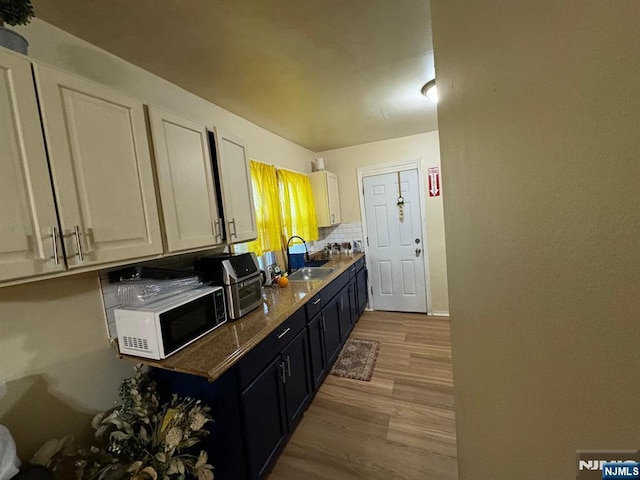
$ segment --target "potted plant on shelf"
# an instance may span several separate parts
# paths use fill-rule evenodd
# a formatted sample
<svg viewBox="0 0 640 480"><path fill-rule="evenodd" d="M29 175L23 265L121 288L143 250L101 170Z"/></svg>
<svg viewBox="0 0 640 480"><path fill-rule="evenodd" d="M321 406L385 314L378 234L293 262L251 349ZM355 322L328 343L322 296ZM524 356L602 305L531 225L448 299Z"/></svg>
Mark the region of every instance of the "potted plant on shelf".
<svg viewBox="0 0 640 480"><path fill-rule="evenodd" d="M0 0L0 46L13 50L26 55L28 50L28 42L23 36L10 29L4 27L5 23L12 26L28 24L34 15L33 7L30 0Z"/></svg>

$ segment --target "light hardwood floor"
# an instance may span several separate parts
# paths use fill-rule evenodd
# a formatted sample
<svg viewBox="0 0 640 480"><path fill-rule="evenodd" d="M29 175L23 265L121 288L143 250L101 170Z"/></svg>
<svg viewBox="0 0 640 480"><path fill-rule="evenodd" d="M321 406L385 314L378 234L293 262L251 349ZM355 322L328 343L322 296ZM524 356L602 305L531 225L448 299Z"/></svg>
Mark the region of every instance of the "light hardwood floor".
<svg viewBox="0 0 640 480"><path fill-rule="evenodd" d="M353 479L382 480L457 480L455 424L453 404L453 384L449 322L447 318L388 312L365 312L350 337L377 340L382 343L372 382L364 382L328 375L273 469L268 480L349 480Z"/></svg>

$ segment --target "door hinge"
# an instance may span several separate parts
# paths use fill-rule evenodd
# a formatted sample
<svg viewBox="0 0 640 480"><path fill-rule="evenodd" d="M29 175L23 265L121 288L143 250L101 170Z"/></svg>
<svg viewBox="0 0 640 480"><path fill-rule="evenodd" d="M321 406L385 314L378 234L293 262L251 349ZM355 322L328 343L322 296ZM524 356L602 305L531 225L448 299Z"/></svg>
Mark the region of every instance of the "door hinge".
<svg viewBox="0 0 640 480"><path fill-rule="evenodd" d="M366 239L367 245L368 247L369 245L369 240L368 235Z"/></svg>
<svg viewBox="0 0 640 480"><path fill-rule="evenodd" d="M370 290L372 297L373 295L373 288L374 287L370 286Z"/></svg>

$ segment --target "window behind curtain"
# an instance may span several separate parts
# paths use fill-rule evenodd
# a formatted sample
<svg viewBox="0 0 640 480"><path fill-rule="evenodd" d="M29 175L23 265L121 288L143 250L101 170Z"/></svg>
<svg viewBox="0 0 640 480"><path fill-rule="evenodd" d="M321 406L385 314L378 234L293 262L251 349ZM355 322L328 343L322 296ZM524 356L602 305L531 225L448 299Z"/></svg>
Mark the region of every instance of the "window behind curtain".
<svg viewBox="0 0 640 480"><path fill-rule="evenodd" d="M301 237L308 241L313 241L318 239L318 228L314 200L310 181L307 175L286 170L278 169L277 172L280 190L280 202L283 232L286 238L296 235Z"/></svg>
<svg viewBox="0 0 640 480"><path fill-rule="evenodd" d="M260 256L266 252L280 250L282 229L280 216L279 193L277 174L274 166L252 160L250 160L250 169L254 198L254 204L256 215L257 239L247 244L246 248Z"/></svg>
<svg viewBox="0 0 640 480"><path fill-rule="evenodd" d="M254 198L254 206L256 211L257 239L252 242L234 245L234 252L239 253L254 251L259 257L271 251L281 251L283 244L283 236L287 239L295 234L309 241L318 240L318 233L317 220L311 185L307 175L285 170L277 169L273 166L252 160L250 160L250 169ZM273 258L267 263L273 263Z"/></svg>

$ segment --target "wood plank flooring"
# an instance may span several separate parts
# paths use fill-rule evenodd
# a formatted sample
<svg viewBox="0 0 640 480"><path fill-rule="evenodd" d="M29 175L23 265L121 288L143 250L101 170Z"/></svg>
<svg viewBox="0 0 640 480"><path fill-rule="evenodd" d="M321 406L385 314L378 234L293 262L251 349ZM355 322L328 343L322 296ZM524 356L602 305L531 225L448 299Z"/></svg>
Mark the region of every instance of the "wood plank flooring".
<svg viewBox="0 0 640 480"><path fill-rule="evenodd" d="M449 318L388 312L365 312L350 337L377 340L381 343L376 368L371 382L364 382L328 375L270 474L269 480L349 480L356 479L379 480L457 480L455 424L453 405L453 383Z"/></svg>

